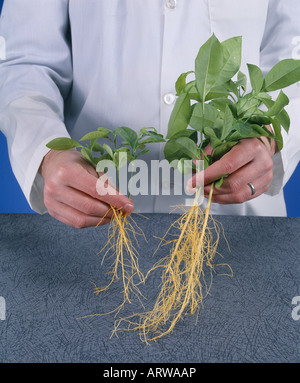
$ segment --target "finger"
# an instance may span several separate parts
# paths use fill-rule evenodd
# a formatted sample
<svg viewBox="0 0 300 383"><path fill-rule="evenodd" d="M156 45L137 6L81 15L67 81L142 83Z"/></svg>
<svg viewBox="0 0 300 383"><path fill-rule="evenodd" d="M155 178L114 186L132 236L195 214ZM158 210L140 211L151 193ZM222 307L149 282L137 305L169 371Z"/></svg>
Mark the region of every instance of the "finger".
<svg viewBox="0 0 300 383"><path fill-rule="evenodd" d="M255 189L255 194L252 194L252 190L248 183L241 186L239 190L234 193L222 194L217 194L219 195L213 193L212 198L212 202L223 204L240 204L257 197L266 192L270 186L271 182L267 180L265 176L262 176L255 179L255 181L251 182ZM208 195L205 191L204 197L208 198Z"/></svg>
<svg viewBox="0 0 300 383"><path fill-rule="evenodd" d="M90 216L79 211L69 206L57 201L54 201L51 208L47 210L51 216L68 225L77 228L95 227L99 225L104 225L110 222L112 220L109 218L104 216L98 217Z"/></svg>
<svg viewBox="0 0 300 383"><path fill-rule="evenodd" d="M74 167L73 165L70 172L67 166L62 166L57 174L59 184L64 184L68 186L83 192L84 193L115 207L129 213L135 208L133 202L124 195L120 193L108 182L103 182L103 177L99 178L93 175L88 172L83 170L82 166Z"/></svg>
<svg viewBox="0 0 300 383"><path fill-rule="evenodd" d="M65 187L63 188L57 189L56 195L51 197L54 198L59 202L63 203L74 208L74 209L78 210L87 215L99 217L106 215L107 218L112 218L113 214L112 210L110 210L110 205L96 199L78 190L74 189L70 187Z"/></svg>
<svg viewBox="0 0 300 383"><path fill-rule="evenodd" d="M251 161L247 164L231 174L227 177L224 178L222 186L218 188L215 186L214 191L215 196L223 194L233 194L238 192L246 185L250 182L253 183L257 178L261 177L265 177L266 183L272 182L273 174L273 161L269 156L263 163L255 160ZM205 186L204 190L204 194L209 194L210 186Z"/></svg>
<svg viewBox="0 0 300 383"><path fill-rule="evenodd" d="M211 165L204 171L198 173L194 176L188 181L187 187L191 190L201 186L201 182L204 182L204 185L208 185L215 181L219 179L226 174L230 174L243 166L249 162L253 159L253 150L249 150L250 146L248 140L243 140L236 145L219 160L215 162Z"/></svg>

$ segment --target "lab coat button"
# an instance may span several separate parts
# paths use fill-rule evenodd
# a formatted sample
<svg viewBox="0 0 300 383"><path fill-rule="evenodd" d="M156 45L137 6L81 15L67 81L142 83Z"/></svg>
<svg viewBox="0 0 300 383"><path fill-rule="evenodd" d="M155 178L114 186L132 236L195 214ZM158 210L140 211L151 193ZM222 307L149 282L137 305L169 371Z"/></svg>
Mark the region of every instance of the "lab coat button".
<svg viewBox="0 0 300 383"><path fill-rule="evenodd" d="M167 0L166 3L166 7L170 9L174 9L177 5L177 0Z"/></svg>
<svg viewBox="0 0 300 383"><path fill-rule="evenodd" d="M163 96L163 100L165 104L170 105L174 103L175 99L175 95L172 93L167 93Z"/></svg>

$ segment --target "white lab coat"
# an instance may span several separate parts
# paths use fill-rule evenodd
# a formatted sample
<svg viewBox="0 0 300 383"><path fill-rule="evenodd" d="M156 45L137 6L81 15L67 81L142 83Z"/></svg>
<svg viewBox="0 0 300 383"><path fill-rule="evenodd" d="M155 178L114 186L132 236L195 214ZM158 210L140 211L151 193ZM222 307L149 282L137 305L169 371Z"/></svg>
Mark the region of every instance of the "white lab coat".
<svg viewBox="0 0 300 383"><path fill-rule="evenodd" d="M0 21L0 33L6 45L5 57L0 62L0 128L6 135L12 169L31 207L39 213L47 212L43 202L43 178L37 173L42 159L48 150L44 144L56 137L70 136L78 140L84 134L101 126L108 128L127 125L135 129L152 126L165 135L174 99L163 96L175 93L174 85L179 74L194 68L194 60L199 48L214 32L220 41L240 34L243 38L243 58L241 70L247 74L246 62L258 65L266 72L281 59L299 55L300 17L300 0L77 0L5 0ZM282 152L274 155L274 179L268 192L246 203L234 205L212 205L212 213L219 214L286 216L286 211L282 189L294 170L299 160L300 136L299 116L300 104L300 86L294 85L286 91L291 101L287 108L292 122L289 136L284 135L285 146ZM175 204L183 202L180 197L164 196L136 196L134 200L137 211L150 212L166 212ZM162 144L148 155L148 159L162 158Z"/></svg>

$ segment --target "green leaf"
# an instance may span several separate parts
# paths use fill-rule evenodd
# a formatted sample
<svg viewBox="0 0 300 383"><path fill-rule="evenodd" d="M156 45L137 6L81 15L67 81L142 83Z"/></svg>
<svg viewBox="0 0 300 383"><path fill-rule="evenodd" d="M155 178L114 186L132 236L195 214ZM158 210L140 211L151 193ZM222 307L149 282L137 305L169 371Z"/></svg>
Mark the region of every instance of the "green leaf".
<svg viewBox="0 0 300 383"><path fill-rule="evenodd" d="M116 129L116 133L122 137L125 141L125 144L127 144L132 148L134 149L136 146L138 139L137 133L135 131L128 127L124 126L125 127L119 127Z"/></svg>
<svg viewBox="0 0 300 383"><path fill-rule="evenodd" d="M290 118L288 114L284 108L283 108L277 116L278 122L285 130L288 133L290 125ZM263 102L269 109L272 108L275 103L275 101L270 98L265 97L261 98Z"/></svg>
<svg viewBox="0 0 300 383"><path fill-rule="evenodd" d="M251 64L247 64L250 78L251 86L255 93L259 93L261 90L263 85L264 79L263 74L261 70L258 66Z"/></svg>
<svg viewBox="0 0 300 383"><path fill-rule="evenodd" d="M117 151L119 152L115 152L113 156L113 161L117 169L119 169L125 165L127 163L128 159L127 153L126 152L126 156L124 151Z"/></svg>
<svg viewBox="0 0 300 383"><path fill-rule="evenodd" d="M222 186L224 179L223 175L219 180L215 182L215 186L216 188L220 188Z"/></svg>
<svg viewBox="0 0 300 383"><path fill-rule="evenodd" d="M171 114L168 126L167 138L171 138L175 134L180 131L185 130L188 126L192 111L190 103L190 96L186 93L182 93L177 99Z"/></svg>
<svg viewBox="0 0 300 383"><path fill-rule="evenodd" d="M254 124L252 124L252 129L260 136L265 136L269 138L278 139L278 138L271 133L266 127Z"/></svg>
<svg viewBox="0 0 300 383"><path fill-rule="evenodd" d="M221 44L214 34L206 41L206 43L201 46L195 61L195 69L196 83L199 94L202 101L204 101L207 95L211 89L217 85L216 80L223 64L223 49Z"/></svg>
<svg viewBox="0 0 300 383"><path fill-rule="evenodd" d="M230 141L232 142L227 142L223 143L215 148L212 158L214 162L218 160L231 150L233 146L234 146L239 142L237 141Z"/></svg>
<svg viewBox="0 0 300 383"><path fill-rule="evenodd" d="M226 106L224 115L224 119L223 126L221 131L221 135L220 139L223 140L230 134L233 128L233 116L231 111L227 104Z"/></svg>
<svg viewBox="0 0 300 383"><path fill-rule="evenodd" d="M211 104L205 104L204 109L204 116L203 113L203 105L202 103L198 103L194 105L194 106L191 118L189 124L192 128L198 131L203 132L204 127L209 127L213 128L217 119L219 115L219 113L218 109Z"/></svg>
<svg viewBox="0 0 300 383"><path fill-rule="evenodd" d="M176 139L176 144L180 147L182 152L186 154L189 158L193 159L194 158L199 158L199 150L197 144L191 139L187 137L183 137Z"/></svg>
<svg viewBox="0 0 300 383"><path fill-rule="evenodd" d="M222 99L227 97L229 95L230 91L229 87L225 87L223 84L222 86L218 86L211 89L207 94L205 98L205 101L213 100L215 99L222 98ZM201 101L200 99L199 101Z"/></svg>
<svg viewBox="0 0 300 383"><path fill-rule="evenodd" d="M223 112L225 112L227 106L229 107L232 113L236 118L237 114L237 111L235 103L233 103L230 99L226 98L218 98L213 100L209 103L218 109Z"/></svg>
<svg viewBox="0 0 300 383"><path fill-rule="evenodd" d="M46 146L49 148L55 150L67 150L72 148L81 147L82 147L82 145L76 141L70 138L66 137L61 137L51 140Z"/></svg>
<svg viewBox="0 0 300 383"><path fill-rule="evenodd" d="M135 157L137 158L148 153L150 150L150 148L147 148L143 150L138 153L137 153Z"/></svg>
<svg viewBox="0 0 300 383"><path fill-rule="evenodd" d="M249 117L256 113L256 109L257 111L259 104L260 106L260 101L250 93L248 93L248 94L244 96L238 101L237 106L237 113L239 117Z"/></svg>
<svg viewBox="0 0 300 383"><path fill-rule="evenodd" d="M143 128L139 133L139 140L143 139L144 137L145 139L141 141L139 141L138 146L143 145L150 143L166 142L162 134L157 133L157 131L153 128ZM148 129L153 129L153 131L152 131Z"/></svg>
<svg viewBox="0 0 300 383"><path fill-rule="evenodd" d="M104 151L105 149L111 158L112 159L114 159L114 155L113 151L109 145L105 144L103 144Z"/></svg>
<svg viewBox="0 0 300 383"><path fill-rule="evenodd" d="M239 69L241 62L241 37L233 37L221 43L219 42L214 33L200 49L196 58L195 65L196 84L202 101L206 99L206 95L214 88L221 85L230 80Z"/></svg>
<svg viewBox="0 0 300 383"><path fill-rule="evenodd" d="M130 153L130 149L129 148L124 146L125 147L119 147L119 148L114 150L114 152L125 152Z"/></svg>
<svg viewBox="0 0 300 383"><path fill-rule="evenodd" d="M257 135L257 134L253 129L251 124L240 121L239 121L234 125L240 136L242 138L256 137Z"/></svg>
<svg viewBox="0 0 300 383"><path fill-rule="evenodd" d="M210 127L205 127L204 130L205 137L214 138L218 138L217 133L218 132L214 131L216 130Z"/></svg>
<svg viewBox="0 0 300 383"><path fill-rule="evenodd" d="M247 76L241 71L239 71L237 77L236 87L241 87L243 90L245 92L247 88Z"/></svg>
<svg viewBox="0 0 300 383"><path fill-rule="evenodd" d="M85 147L82 147L81 149L81 153L85 159L89 162L94 166L96 165L96 162L92 154L92 152L89 148Z"/></svg>
<svg viewBox="0 0 300 383"><path fill-rule="evenodd" d="M276 116L280 124L284 129L286 132L287 133L289 132L290 124L290 118L288 114L285 109L282 109L280 113Z"/></svg>
<svg viewBox="0 0 300 383"><path fill-rule="evenodd" d="M232 93L237 97L239 97L239 95L238 86L242 86L242 84L239 85L239 81L235 82L230 79L230 80L225 83L224 86L228 91ZM239 77L241 72L239 70L238 75L238 79ZM245 74L244 76L246 77ZM247 79L246 82L247 84Z"/></svg>
<svg viewBox="0 0 300 383"><path fill-rule="evenodd" d="M192 174L195 168L195 166L191 159L187 158L182 158L178 161L177 166L178 170L183 174Z"/></svg>
<svg viewBox="0 0 300 383"><path fill-rule="evenodd" d="M267 74L264 81L264 90L268 92L277 90L282 89L291 85L296 82L300 81L300 60L292 59L284 59L277 63Z"/></svg>
<svg viewBox="0 0 300 383"><path fill-rule="evenodd" d="M91 140L96 139L105 138L112 132L108 129L104 128L99 128L97 129L99 130L88 133L81 138L80 141Z"/></svg>
<svg viewBox="0 0 300 383"><path fill-rule="evenodd" d="M179 146L176 142L176 140L172 138L168 141L167 142L164 147L164 155L165 159L171 163L172 161L177 160L185 156L184 152L181 150L181 146Z"/></svg>
<svg viewBox="0 0 300 383"><path fill-rule="evenodd" d="M272 118L272 125L275 135L279 138L275 141L277 141L277 146L279 151L282 150L283 146L283 140L281 132L281 128L279 120L275 117L276 118Z"/></svg>
<svg viewBox="0 0 300 383"><path fill-rule="evenodd" d="M99 152L102 154L104 153L104 149L103 148L99 143L95 142L92 147L92 151Z"/></svg>
<svg viewBox="0 0 300 383"><path fill-rule="evenodd" d="M269 110L266 113L267 116L275 116L280 113L283 108L287 105L289 104L289 99L282 90L280 92L276 100Z"/></svg>
<svg viewBox="0 0 300 383"><path fill-rule="evenodd" d="M262 114L263 115L257 114L259 115L253 115L249 118L247 118L247 121L251 124L265 125L269 125L271 122L271 118L267 116Z"/></svg>
<svg viewBox="0 0 300 383"><path fill-rule="evenodd" d="M198 139L198 132L190 129L188 129L179 132L173 135L171 139L167 141L164 147L164 155L166 159L170 162L174 161L174 160L182 158L185 155L181 149L181 145L180 147L176 142L176 139L182 137L187 137L194 141L197 145Z"/></svg>
<svg viewBox="0 0 300 383"><path fill-rule="evenodd" d="M175 84L175 89L178 96L182 93L186 84L186 80L187 76L191 73L193 73L193 71L187 71L189 72L182 73L177 80Z"/></svg>

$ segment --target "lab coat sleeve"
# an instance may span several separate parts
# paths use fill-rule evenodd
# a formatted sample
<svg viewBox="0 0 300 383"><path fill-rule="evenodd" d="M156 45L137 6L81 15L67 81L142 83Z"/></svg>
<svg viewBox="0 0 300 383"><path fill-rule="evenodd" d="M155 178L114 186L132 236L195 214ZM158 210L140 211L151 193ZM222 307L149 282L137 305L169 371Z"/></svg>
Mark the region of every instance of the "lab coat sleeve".
<svg viewBox="0 0 300 383"><path fill-rule="evenodd" d="M0 128L6 137L11 165L14 173L31 208L40 213L46 212L46 208L43 202L43 180L38 171L40 164L47 151L46 143L56 137L64 136L69 137L64 122L64 100L69 93L72 82L72 64L69 40L68 9L68 0L5 0L2 11L0 22L0 35L5 48L2 52L0 64Z"/></svg>
<svg viewBox="0 0 300 383"><path fill-rule="evenodd" d="M300 59L300 25L299 21L300 11L300 0L269 0L268 16L264 36L261 47L261 60L260 65L265 75L278 61L288 58ZM291 123L288 135L283 129L282 132L284 145L282 151L275 154L273 158L274 168L274 176L271 186L266 194L275 195L279 193L291 176L300 160L300 82L289 87L283 90L289 96L290 102L286 109L290 117Z"/></svg>

